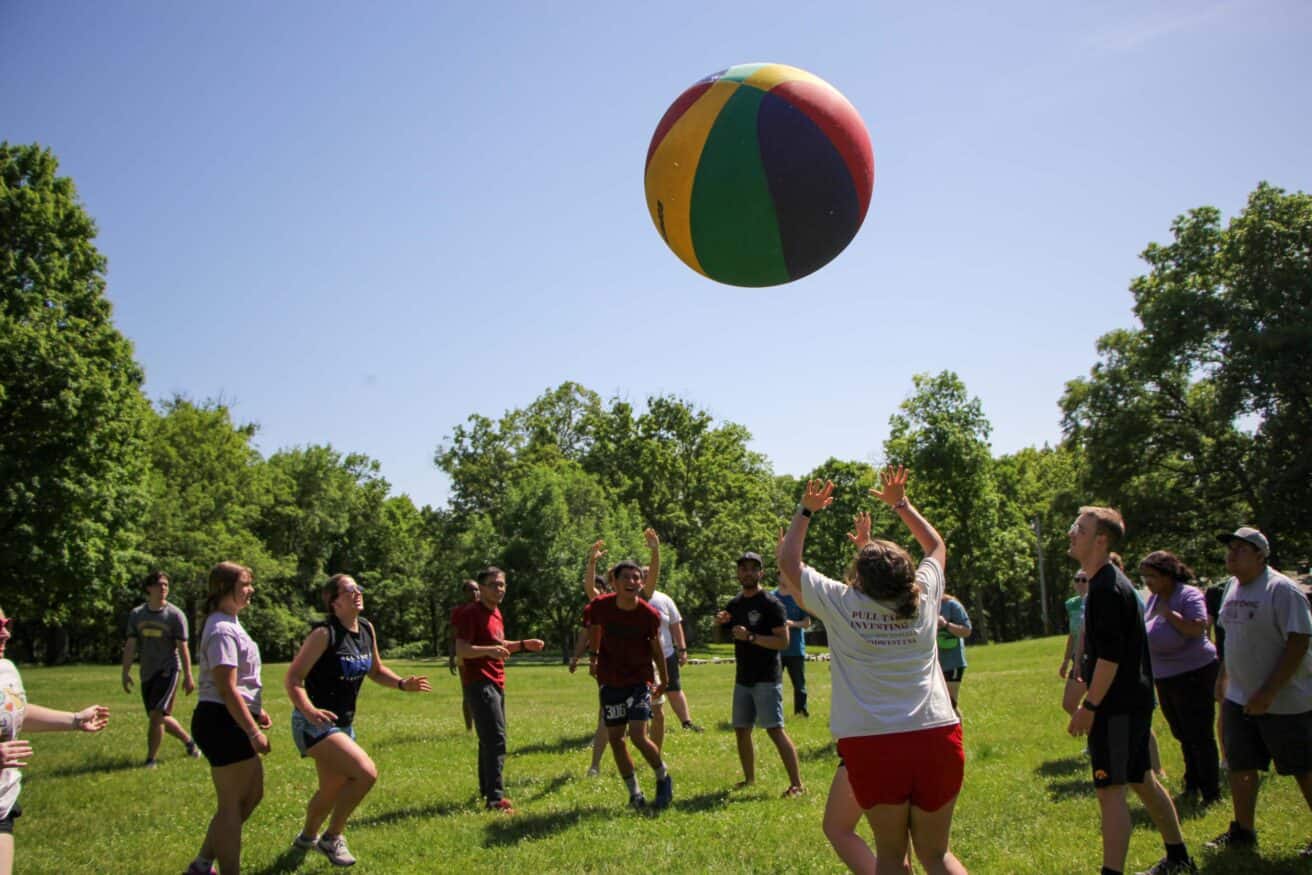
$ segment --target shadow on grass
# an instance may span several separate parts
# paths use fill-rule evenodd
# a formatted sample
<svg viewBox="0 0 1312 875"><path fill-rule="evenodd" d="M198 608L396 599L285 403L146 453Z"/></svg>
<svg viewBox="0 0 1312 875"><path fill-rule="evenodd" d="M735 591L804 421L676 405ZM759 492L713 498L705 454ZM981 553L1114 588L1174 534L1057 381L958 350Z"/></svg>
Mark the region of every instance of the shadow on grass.
<svg viewBox="0 0 1312 875"><path fill-rule="evenodd" d="M293 846L284 851L277 859L267 866L256 870L254 875L288 875L299 870L305 859L307 851Z"/></svg>
<svg viewBox="0 0 1312 875"><path fill-rule="evenodd" d="M567 772L559 775L552 779L545 787L528 797L529 800L536 801L554 793L573 779L571 773Z"/></svg>
<svg viewBox="0 0 1312 875"><path fill-rule="evenodd" d="M351 819L352 828L364 828L374 826L387 825L403 820L427 818L474 812L478 809L471 804L448 802L422 806L415 806L388 811Z"/></svg>
<svg viewBox="0 0 1312 875"><path fill-rule="evenodd" d="M143 768L143 761L129 756L118 756L112 758L96 757L88 761L54 769L41 775L43 777L57 778L82 776L87 774L106 773Z"/></svg>
<svg viewBox="0 0 1312 875"><path fill-rule="evenodd" d="M564 737L559 738L554 741L544 741L522 746L515 746L508 752L512 754L522 754L543 753L558 754L572 752L589 747L594 737L595 730L583 735Z"/></svg>
<svg viewBox="0 0 1312 875"><path fill-rule="evenodd" d="M729 790L719 790L681 799L676 798L673 804L674 809L689 812L699 812L723 808L728 802L730 795Z"/></svg>
<svg viewBox="0 0 1312 875"><path fill-rule="evenodd" d="M1034 770L1037 775L1047 778L1058 777L1064 777L1074 772L1087 771L1089 761L1083 756L1071 756L1063 758L1045 761Z"/></svg>
<svg viewBox="0 0 1312 875"><path fill-rule="evenodd" d="M1260 872L1264 875L1305 875L1309 870L1307 860L1296 855L1291 855L1273 858L1263 856L1251 851L1233 851L1217 853L1194 853L1193 858L1199 869L1200 875L1238 875L1244 873Z"/></svg>
<svg viewBox="0 0 1312 875"><path fill-rule="evenodd" d="M525 814L519 813L506 817L498 817L486 827L484 847L497 847L517 844L526 840L533 841L549 837L572 828L584 819L614 819L619 811L616 807L591 806L564 811L539 814Z"/></svg>
<svg viewBox="0 0 1312 875"><path fill-rule="evenodd" d="M799 759L804 762L816 760L832 760L836 766L838 758L838 752L835 744L831 743L826 743L820 745L798 750Z"/></svg>

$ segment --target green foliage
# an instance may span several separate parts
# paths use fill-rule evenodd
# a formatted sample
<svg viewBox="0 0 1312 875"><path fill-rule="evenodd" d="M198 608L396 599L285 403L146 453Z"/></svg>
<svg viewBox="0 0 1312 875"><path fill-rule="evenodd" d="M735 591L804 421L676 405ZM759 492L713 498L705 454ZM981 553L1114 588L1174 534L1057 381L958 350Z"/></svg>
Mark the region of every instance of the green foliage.
<svg viewBox="0 0 1312 875"><path fill-rule="evenodd" d="M1223 228L1219 211L1211 207L1195 209L1175 220L1169 245L1151 244L1142 255L1151 271L1131 284L1140 328L1109 333L1099 341L1099 361L1088 378L1071 381L1061 402L1067 438L1081 446L1088 458L1087 493L1122 508L1129 527L1127 551L1135 556L1167 545L1204 570L1219 572L1219 554L1210 536L1246 522L1258 525L1271 537L1276 559L1306 559L1312 549L1312 505L1307 501L1312 461L1303 444L1312 395L1312 197L1302 193L1289 194L1264 183L1253 192L1244 211Z"/></svg>
<svg viewBox="0 0 1312 875"><path fill-rule="evenodd" d="M132 356L131 344L114 328L105 289L105 260L93 244L96 227L79 202L71 179L57 176L57 161L48 149L0 143L0 579L5 580L8 612L39 619L37 626L62 633L47 640L46 659L62 659L64 634L75 631L74 644L92 644L129 570L137 542L134 522L144 508L145 423L150 409L141 392L142 373Z"/></svg>

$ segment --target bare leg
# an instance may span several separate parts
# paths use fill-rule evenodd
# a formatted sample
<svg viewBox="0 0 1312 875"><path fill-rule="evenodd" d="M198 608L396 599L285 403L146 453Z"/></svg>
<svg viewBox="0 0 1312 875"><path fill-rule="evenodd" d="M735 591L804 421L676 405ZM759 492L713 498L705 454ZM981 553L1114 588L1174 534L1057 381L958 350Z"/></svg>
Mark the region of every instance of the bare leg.
<svg viewBox="0 0 1312 875"><path fill-rule="evenodd" d="M14 842L12 834L0 834L0 875L12 875L14 856Z"/></svg>
<svg viewBox="0 0 1312 875"><path fill-rule="evenodd" d="M652 711L650 739L654 743L658 750L663 748L663 741L665 733L665 728L664 707L660 704L654 704Z"/></svg>
<svg viewBox="0 0 1312 875"><path fill-rule="evenodd" d="M1228 774L1234 812L1234 820L1242 827L1251 831L1255 829L1255 816L1258 793L1259 778L1257 770L1232 771Z"/></svg>
<svg viewBox="0 0 1312 875"><path fill-rule="evenodd" d="M326 832L331 835L340 835L344 830L350 815L376 783L377 769L370 757L356 742L343 733L334 733L310 748L310 756L315 760L320 776L320 793L324 790L325 772L329 779L328 790L336 786L336 792L330 795L332 816ZM322 814L315 823L310 823L310 813L307 809L306 835L313 835L322 821Z"/></svg>
<svg viewBox="0 0 1312 875"><path fill-rule="evenodd" d="M627 746L625 742L625 728L624 723L616 726L607 726L608 741L619 773L622 778L626 778L634 773L635 768Z"/></svg>
<svg viewBox="0 0 1312 875"><path fill-rule="evenodd" d="M1125 785L1114 785L1095 789L1100 808L1103 851L1103 866L1118 871L1123 871L1130 838L1131 826L1130 812L1125 796Z"/></svg>
<svg viewBox="0 0 1312 875"><path fill-rule="evenodd" d="M874 853L864 839L856 833L856 827L861 819L862 812L851 790L845 766L840 766L831 783L823 817L823 831L840 858L850 871L859 875L873 875L876 871L876 859Z"/></svg>
<svg viewBox="0 0 1312 875"><path fill-rule="evenodd" d="M1184 842L1176 810L1170 796L1150 771L1144 775L1143 783L1130 785L1145 807L1166 843L1171 844L1179 844Z"/></svg>
<svg viewBox="0 0 1312 875"><path fill-rule="evenodd" d="M1150 762L1152 770L1158 778L1166 778L1165 772L1162 766L1157 739L1154 731L1150 729L1149 736L1149 746Z"/></svg>
<svg viewBox="0 0 1312 875"><path fill-rule="evenodd" d="M660 749L648 735L645 721L631 721L628 725L628 731L629 737L635 747L654 771L658 771L662 765L662 761Z"/></svg>
<svg viewBox="0 0 1312 875"><path fill-rule="evenodd" d="M166 715L163 719L163 727L165 732L185 744L189 744L192 740L189 734L183 727L180 722L170 715Z"/></svg>
<svg viewBox="0 0 1312 875"><path fill-rule="evenodd" d="M876 847L876 875L910 875L911 871L907 856L909 848L908 836L910 805L905 803L898 805L877 805L866 811L866 818L873 831Z"/></svg>
<svg viewBox="0 0 1312 875"><path fill-rule="evenodd" d="M735 732L737 747L744 778L740 786L752 785L755 779L754 766L754 748L751 733L753 728L749 727L735 727Z"/></svg>
<svg viewBox="0 0 1312 875"><path fill-rule="evenodd" d="M928 875L967 875L967 870L950 851L949 844L951 826L956 797L933 812L928 812L914 806L910 807L910 829L916 855Z"/></svg>
<svg viewBox="0 0 1312 875"><path fill-rule="evenodd" d="M780 755L790 780L790 788L802 788L797 752L794 745L784 728L783 726L770 728L765 731L774 743Z"/></svg>
<svg viewBox="0 0 1312 875"><path fill-rule="evenodd" d="M151 711L149 715L148 734L148 745L147 760L156 760L164 732L164 714L160 711Z"/></svg>
<svg viewBox="0 0 1312 875"><path fill-rule="evenodd" d="M959 717L960 713L958 706L958 697L961 681L947 681L947 687L949 692L951 704Z"/></svg>
<svg viewBox="0 0 1312 875"><path fill-rule="evenodd" d="M674 713L679 720L681 725L691 721L689 706L685 694L681 689L677 691L667 692L666 696Z"/></svg>
<svg viewBox="0 0 1312 875"><path fill-rule="evenodd" d="M608 744L609 735L603 719L599 711L597 728L593 736L591 772L599 772L603 756Z"/></svg>
<svg viewBox="0 0 1312 875"><path fill-rule="evenodd" d="M217 861L224 875L237 875L240 871L241 841L242 825L262 798L263 784L262 764L258 756L226 766L212 768L211 773L217 796L217 809L209 824L206 836L200 850L200 856Z"/></svg>

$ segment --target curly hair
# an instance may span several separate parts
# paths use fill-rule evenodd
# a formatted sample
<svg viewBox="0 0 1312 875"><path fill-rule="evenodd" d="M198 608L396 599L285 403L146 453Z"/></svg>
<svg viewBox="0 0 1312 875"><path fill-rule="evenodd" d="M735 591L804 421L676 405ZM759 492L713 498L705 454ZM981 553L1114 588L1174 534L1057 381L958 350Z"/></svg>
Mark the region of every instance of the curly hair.
<svg viewBox="0 0 1312 875"><path fill-rule="evenodd" d="M873 599L893 603L895 615L902 620L916 617L921 589L915 578L914 563L905 549L890 541L876 539L865 545L853 562L852 585Z"/></svg>
<svg viewBox="0 0 1312 875"><path fill-rule="evenodd" d="M1187 583L1195 579L1194 571L1175 555L1169 551L1160 550L1149 553L1138 564L1140 569L1148 568L1154 570L1178 583Z"/></svg>

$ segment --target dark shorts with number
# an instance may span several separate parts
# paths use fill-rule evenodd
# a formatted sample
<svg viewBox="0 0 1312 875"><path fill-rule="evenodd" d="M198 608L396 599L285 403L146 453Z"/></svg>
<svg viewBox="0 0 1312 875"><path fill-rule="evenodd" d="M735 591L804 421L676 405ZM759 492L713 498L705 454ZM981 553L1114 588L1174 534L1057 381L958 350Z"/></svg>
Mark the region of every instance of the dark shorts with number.
<svg viewBox="0 0 1312 875"><path fill-rule="evenodd" d="M1279 775L1300 775L1312 772L1312 711L1295 714L1268 714L1253 716L1244 713L1243 707L1227 698L1222 704L1225 749L1230 771L1267 771L1273 761Z"/></svg>
<svg viewBox="0 0 1312 875"><path fill-rule="evenodd" d="M614 686L600 685L599 692L603 721L606 726L619 726L631 722L645 722L651 719L652 707L649 687L645 683L631 686Z"/></svg>
<svg viewBox="0 0 1312 875"><path fill-rule="evenodd" d="M206 701L197 704L191 723L191 732L193 739L212 767L217 768L241 762L255 757L256 753L246 732L232 717L225 705Z"/></svg>
<svg viewBox="0 0 1312 875"><path fill-rule="evenodd" d="M170 715L173 705L180 676L180 671L176 670L158 673L148 678L143 678L141 682L141 690L143 703L147 712L159 711L166 715Z"/></svg>
<svg viewBox="0 0 1312 875"><path fill-rule="evenodd" d="M1096 713L1089 735L1089 748L1094 785L1099 788L1119 785L1143 783L1145 774L1151 769L1150 742L1152 711L1124 714L1108 714Z"/></svg>

